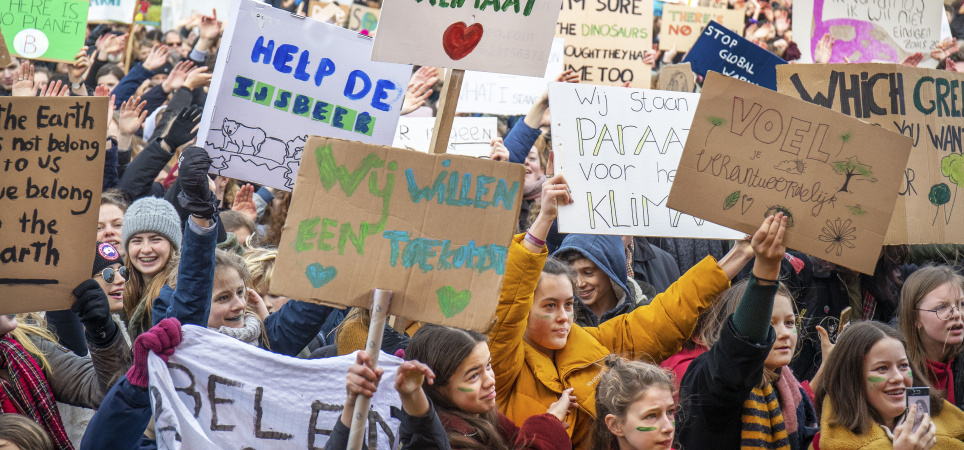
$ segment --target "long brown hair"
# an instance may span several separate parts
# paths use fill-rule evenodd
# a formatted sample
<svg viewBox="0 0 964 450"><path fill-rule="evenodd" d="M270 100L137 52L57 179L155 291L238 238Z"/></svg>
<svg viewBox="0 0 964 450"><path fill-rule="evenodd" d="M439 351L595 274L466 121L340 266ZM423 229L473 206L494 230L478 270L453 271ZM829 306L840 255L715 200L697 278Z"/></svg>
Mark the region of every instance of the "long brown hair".
<svg viewBox="0 0 964 450"><path fill-rule="evenodd" d="M147 302L141 324L144 330L151 328L151 311L154 299L158 297L162 288L170 277L172 273L176 273L177 264L179 253L174 248L172 243L169 258L166 265L154 277L150 282L146 281L144 275L134 266L129 250L125 255L125 266L129 274L123 292L123 301L124 313L128 319L132 316L138 305L142 302Z"/></svg>
<svg viewBox="0 0 964 450"><path fill-rule="evenodd" d="M4 440L23 450L54 450L54 446L50 437L40 425L29 418L19 414L0 414L0 440Z"/></svg>
<svg viewBox="0 0 964 450"><path fill-rule="evenodd" d="M417 360L429 366L436 375L434 384L423 383L423 389L434 405L440 417L448 416L466 422L475 433L467 436L456 430L446 429L452 448L471 449L490 449L509 450L509 446L503 439L498 430L498 415L496 407L482 415L471 414L461 411L442 391L461 364L474 350L478 344L487 345L488 341L485 336L477 332L436 325L425 325L417 331L406 349L405 356L407 360Z"/></svg>
<svg viewBox="0 0 964 450"><path fill-rule="evenodd" d="M964 277L958 274L949 266L930 266L918 269L905 280L901 293L898 315L898 328L901 334L906 340L906 348L908 359L925 371L916 373L926 373L928 380L937 378L930 367L926 362L927 358L921 334L923 330L918 327L920 314L934 314L930 312L917 310L924 298L931 292L946 283L952 284L960 293L964 293ZM946 348L941 361L936 362L944 362L951 357L964 352L964 342Z"/></svg>
<svg viewBox="0 0 964 450"><path fill-rule="evenodd" d="M885 422L881 415L869 405L866 396L865 358L872 347L882 340L888 338L897 340L906 348L906 344L902 336L894 329L882 323L874 321L865 321L848 326L841 334L833 351L825 361L823 380L817 385L815 394L817 411L822 411L823 401L830 401L831 409L828 420L830 424L843 427L858 435L867 432L874 422L882 424ZM943 407L943 399L931 388L931 416L938 415ZM926 377L914 376L912 385L930 387ZM923 373L921 367L909 360L912 373L919 374Z"/></svg>
<svg viewBox="0 0 964 450"><path fill-rule="evenodd" d="M606 424L606 416L612 414L621 422L625 421L630 406L644 395L650 389L654 387L663 388L672 393L674 389L673 379L667 371L654 365L640 361L627 360L615 355L608 355L605 360L605 365L609 368L601 376L596 386L596 418L594 423L592 439L592 448L598 450L618 449L617 440Z"/></svg>

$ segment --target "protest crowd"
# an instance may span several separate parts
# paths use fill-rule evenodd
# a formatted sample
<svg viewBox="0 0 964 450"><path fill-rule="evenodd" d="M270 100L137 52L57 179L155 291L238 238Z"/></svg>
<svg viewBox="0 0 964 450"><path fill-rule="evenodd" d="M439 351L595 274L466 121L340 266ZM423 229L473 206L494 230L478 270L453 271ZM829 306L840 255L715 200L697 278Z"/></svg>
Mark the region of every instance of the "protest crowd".
<svg viewBox="0 0 964 450"><path fill-rule="evenodd" d="M564 46L562 71L548 68L543 92L529 92L524 115L444 109L452 67L404 66L397 96L366 54L344 90L348 99L359 88L373 97L342 107L311 91L348 67L308 40L286 44L260 36L276 16L312 21L310 8L325 9L318 27L347 26L369 48L390 32L388 3L500 10L499 0L355 0L355 4L271 0L258 14L209 8L201 0L169 26L87 19L83 45L71 59L24 57L2 14L24 7L0 5L0 27L11 50L0 86L0 211L48 197L88 203L53 221L32 205L0 220L0 449L354 448L353 431L371 448L438 449L964 449L964 241L954 229L953 203L964 173L961 143L964 73L964 0L946 0L938 9L951 35L928 29L930 46L872 62L867 55L880 39L896 47L899 40L880 34L842 55L833 19L815 24L813 41L791 25L823 7L822 0L620 1L615 10L646 8L644 24L630 14L617 26L650 31L642 54L623 62L631 79L606 78L569 61L578 47ZM665 208L661 201L631 198L632 212L618 218L616 194L589 193L588 220L582 184L592 178L577 158L602 152L637 157L632 166L602 165L611 180L658 176L675 184L669 201L685 223L719 222L720 235L628 234L600 226L651 219L641 204ZM426 148L386 151L380 129L443 117L486 121L496 134L467 143L483 149L476 159L404 159ZM929 81L934 113L957 122L956 141L938 145L933 122L898 132L917 140L877 137L904 148L892 170L872 152L860 120L929 104L914 91ZM613 94L633 89L669 115L671 94L698 118L678 126L695 136L627 138L648 119L624 116ZM788 117L826 107L824 127L851 126L842 138L822 127L789 157L792 137L768 137L757 99L786 94ZM779 177L727 188L683 175L716 170L717 183L733 182L760 152L706 159L718 148L738 147L733 126L780 151ZM16 116L38 106L37 143L65 129L64 149L35 152L63 157L57 170L37 169L19 193L7 184L29 142L13 135L35 125ZM725 119L701 116L724 81L697 57L724 25L746 76L723 93ZM819 182L807 194L779 184L817 169L821 153L847 161L864 161L832 168L844 185L818 201ZM401 279L392 296L436 308L434 318L377 314L371 291L386 279ZM681 19L712 11L738 16L722 24L698 18L700 41L665 45ZM943 150L933 189L907 166L932 141ZM686 148L675 179L639 150L648 144ZM691 198L726 196L722 213L741 216L727 223L675 197L688 188ZM556 104L557 92L596 86L611 94L597 118L594 99ZM30 277L57 280L82 270L84 281L49 290L40 282L14 282L24 261L37 263ZM229 155L264 156L274 144L284 157L243 175ZM886 238L891 216L906 218L906 237L940 229L939 239ZM789 204L807 200L818 223L811 237L805 235L810 212L768 203L765 194ZM390 206L392 192L411 209L460 207L457 213L410 213ZM236 75L222 65L239 60L297 85L285 85L254 69ZM356 7L381 11L382 31L354 18ZM876 246L852 238L851 222L876 230ZM226 116L241 105L243 100L260 119L241 124ZM303 137L298 143L263 130L287 122ZM73 159L71 143L105 127L108 133L76 145L89 156ZM813 63L836 71L813 82L802 75ZM910 212L911 189L921 192L928 216ZM45 235L45 229L56 241L16 242L14 232ZM554 35L570 39L563 17L575 8L566 0ZM881 16L908 14L918 1L902 1ZM96 232L66 243L65 232L91 229L96 216ZM889 198L884 206L847 200L869 190L865 198ZM465 310L480 325L449 326ZM509 0L498 14L534 8ZM890 62L880 80L865 67ZM57 118L69 100L89 102ZM849 210L845 224L821 213ZM346 279L335 294L315 290ZM68 179L94 189L56 187ZM604 117L636 125L602 126ZM771 81L753 80L770 66ZM788 132L812 133L809 122ZM460 227L480 233L461 240ZM238 42L250 35L253 52ZM814 92L829 80L829 95Z"/></svg>

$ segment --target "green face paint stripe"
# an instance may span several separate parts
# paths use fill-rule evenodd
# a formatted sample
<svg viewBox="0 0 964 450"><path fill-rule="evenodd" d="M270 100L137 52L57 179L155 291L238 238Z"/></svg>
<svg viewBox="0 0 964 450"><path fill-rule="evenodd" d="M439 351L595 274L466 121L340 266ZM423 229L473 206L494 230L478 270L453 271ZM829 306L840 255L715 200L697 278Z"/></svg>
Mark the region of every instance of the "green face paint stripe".
<svg viewBox="0 0 964 450"><path fill-rule="evenodd" d="M551 319L551 315L544 315L543 318L547 320Z"/></svg>
<svg viewBox="0 0 964 450"><path fill-rule="evenodd" d="M473 392L473 389L469 388L461 387L456 388L460 391L465 392Z"/></svg>
<svg viewBox="0 0 964 450"><path fill-rule="evenodd" d="M643 432L647 432L656 431L656 427L645 427L641 426L636 428L638 429L636 430Z"/></svg>
<svg viewBox="0 0 964 450"><path fill-rule="evenodd" d="M872 383L880 383L885 381L885 377L873 376L868 376L867 380Z"/></svg>

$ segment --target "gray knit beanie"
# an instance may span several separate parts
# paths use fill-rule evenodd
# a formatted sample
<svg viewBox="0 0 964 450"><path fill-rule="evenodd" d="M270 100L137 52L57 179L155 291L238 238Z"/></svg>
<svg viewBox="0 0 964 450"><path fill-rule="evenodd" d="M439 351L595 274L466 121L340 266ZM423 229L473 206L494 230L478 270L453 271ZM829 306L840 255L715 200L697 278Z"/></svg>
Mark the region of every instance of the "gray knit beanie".
<svg viewBox="0 0 964 450"><path fill-rule="evenodd" d="M173 205L163 199L152 197L145 197L136 201L129 206L124 216L122 231L123 248L127 249L130 239L139 233L150 232L160 234L169 240L174 250L179 252L181 245L182 235L179 216Z"/></svg>

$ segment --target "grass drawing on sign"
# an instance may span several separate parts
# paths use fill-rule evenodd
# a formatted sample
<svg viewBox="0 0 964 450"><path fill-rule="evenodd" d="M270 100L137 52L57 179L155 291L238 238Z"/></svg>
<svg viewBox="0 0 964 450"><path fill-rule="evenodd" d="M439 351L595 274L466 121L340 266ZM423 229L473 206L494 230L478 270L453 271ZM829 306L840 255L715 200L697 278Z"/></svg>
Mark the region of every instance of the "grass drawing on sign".
<svg viewBox="0 0 964 450"><path fill-rule="evenodd" d="M834 252L836 256L841 256L844 247L854 249L855 245L851 241L856 240L856 227L851 227L852 219L843 220L839 217L832 221L828 219L819 236L818 240L829 244L825 251L828 254Z"/></svg>
<svg viewBox="0 0 964 450"><path fill-rule="evenodd" d="M835 157L839 156L843 151L847 143L849 143L852 138L852 133L848 132L840 136L840 139L842 143L840 149L835 155Z"/></svg>
<svg viewBox="0 0 964 450"><path fill-rule="evenodd" d="M277 180L289 189L294 188L295 174L308 135L299 136L287 141L269 136L262 128L249 126L225 117L219 130L212 130L204 144L220 153L212 159L212 168L220 175L249 179L251 174L267 172L270 177ZM238 177L239 171L250 176Z"/></svg>
<svg viewBox="0 0 964 450"><path fill-rule="evenodd" d="M867 214L867 211L863 210L862 206L859 204L856 204L852 205L847 205L847 209L852 215L859 216Z"/></svg>
<svg viewBox="0 0 964 450"><path fill-rule="evenodd" d="M849 186L855 176L859 180L864 180L875 183L877 180L872 171L872 167L859 161L855 155L842 160L832 162L831 166L836 173L847 176L844 183L837 192L844 192L851 193Z"/></svg>

